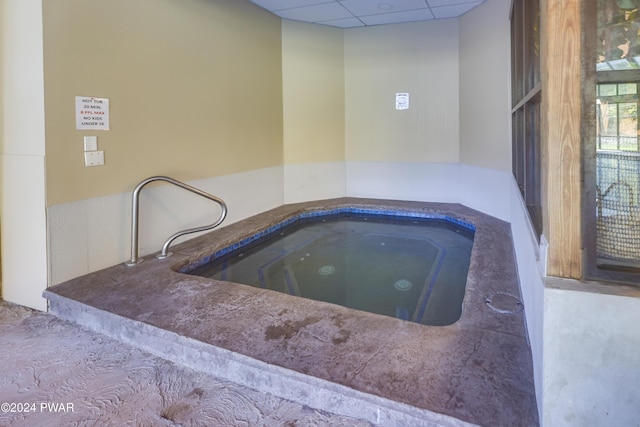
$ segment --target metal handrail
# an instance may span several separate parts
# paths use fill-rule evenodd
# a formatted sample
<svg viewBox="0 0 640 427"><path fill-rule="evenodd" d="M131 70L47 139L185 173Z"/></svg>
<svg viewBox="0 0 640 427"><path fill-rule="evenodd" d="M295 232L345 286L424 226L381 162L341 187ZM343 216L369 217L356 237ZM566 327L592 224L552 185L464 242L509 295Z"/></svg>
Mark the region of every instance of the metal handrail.
<svg viewBox="0 0 640 427"><path fill-rule="evenodd" d="M157 181L164 181L172 184L215 202L219 204L221 208L221 214L218 220L209 225L191 228L183 231L180 231L172 235L165 241L160 254L156 256L159 259L163 259L173 255L168 250L171 243L177 238L184 235L212 229L221 224L225 218L227 213L227 207L225 202L219 198L189 185L169 177L163 176L155 176L146 179L139 183L135 188L132 195L132 211L131 244L131 259L124 264L128 266L133 266L141 263L143 259L138 257L138 236L139 214L139 195L143 187L152 182Z"/></svg>

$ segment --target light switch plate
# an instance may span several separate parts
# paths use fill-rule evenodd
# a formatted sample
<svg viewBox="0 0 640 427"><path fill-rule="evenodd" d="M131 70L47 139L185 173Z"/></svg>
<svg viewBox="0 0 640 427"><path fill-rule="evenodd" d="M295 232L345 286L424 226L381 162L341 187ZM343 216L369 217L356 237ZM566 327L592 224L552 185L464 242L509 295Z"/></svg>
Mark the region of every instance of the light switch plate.
<svg viewBox="0 0 640 427"><path fill-rule="evenodd" d="M96 166L104 165L104 151L88 151L84 153L85 161L85 167Z"/></svg>
<svg viewBox="0 0 640 427"><path fill-rule="evenodd" d="M84 150L85 152L90 151L96 151L97 149L97 136L84 136Z"/></svg>

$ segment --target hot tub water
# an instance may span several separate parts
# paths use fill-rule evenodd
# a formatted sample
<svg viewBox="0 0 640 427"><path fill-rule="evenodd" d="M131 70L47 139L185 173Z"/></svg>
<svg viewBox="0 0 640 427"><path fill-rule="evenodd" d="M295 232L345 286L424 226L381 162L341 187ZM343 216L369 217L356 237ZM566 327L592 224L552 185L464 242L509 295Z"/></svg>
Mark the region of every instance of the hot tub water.
<svg viewBox="0 0 640 427"><path fill-rule="evenodd" d="M393 217L378 215L340 214L303 219L283 227L274 232L187 272L196 275L269 289L297 296L341 305L347 307L430 325L447 325L456 322L461 314L474 231L444 219Z"/></svg>

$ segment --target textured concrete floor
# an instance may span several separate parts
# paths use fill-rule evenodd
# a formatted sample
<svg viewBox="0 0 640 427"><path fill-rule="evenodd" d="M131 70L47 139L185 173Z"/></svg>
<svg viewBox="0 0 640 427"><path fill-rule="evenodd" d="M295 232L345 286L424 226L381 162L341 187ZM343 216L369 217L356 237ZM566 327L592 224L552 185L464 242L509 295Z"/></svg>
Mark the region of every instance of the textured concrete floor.
<svg viewBox="0 0 640 427"><path fill-rule="evenodd" d="M136 267L115 266L48 289L45 294L56 314L137 345L146 340L145 347L157 354L219 376L233 360L219 358L221 351L260 361L263 372L272 367L281 367L301 377L316 378L362 393L483 426L536 426L538 422L530 349L528 344L509 224L460 205L343 198L284 206L223 228L173 247L174 257L160 261L151 257ZM476 225L476 230L461 319L451 326L432 327L260 289L178 273L182 267L199 261L245 237L251 236L301 212L355 207L379 210L448 215ZM277 388L281 381L277 377L259 378L240 367L237 373L226 378L259 390L265 383L274 387L262 389L284 397ZM309 405L337 413L335 398L329 395L326 406ZM155 335L142 334L136 325L124 332L125 325L136 324ZM183 344L194 347L186 358ZM359 412L341 412L368 419ZM294 398L305 398L303 389Z"/></svg>
<svg viewBox="0 0 640 427"><path fill-rule="evenodd" d="M0 301L0 426L269 426L369 426L367 422L319 411L182 367L96 333L88 331L50 315Z"/></svg>

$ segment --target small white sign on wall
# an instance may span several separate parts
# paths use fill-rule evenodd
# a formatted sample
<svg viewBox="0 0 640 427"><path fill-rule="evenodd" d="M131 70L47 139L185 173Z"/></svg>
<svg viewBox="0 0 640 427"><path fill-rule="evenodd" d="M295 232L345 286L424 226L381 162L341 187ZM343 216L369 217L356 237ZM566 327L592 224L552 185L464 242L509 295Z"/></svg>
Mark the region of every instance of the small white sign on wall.
<svg viewBox="0 0 640 427"><path fill-rule="evenodd" d="M409 93L396 93L396 110L405 110L409 109Z"/></svg>
<svg viewBox="0 0 640 427"><path fill-rule="evenodd" d="M109 98L101 98L76 96L76 128L79 130L109 130Z"/></svg>

